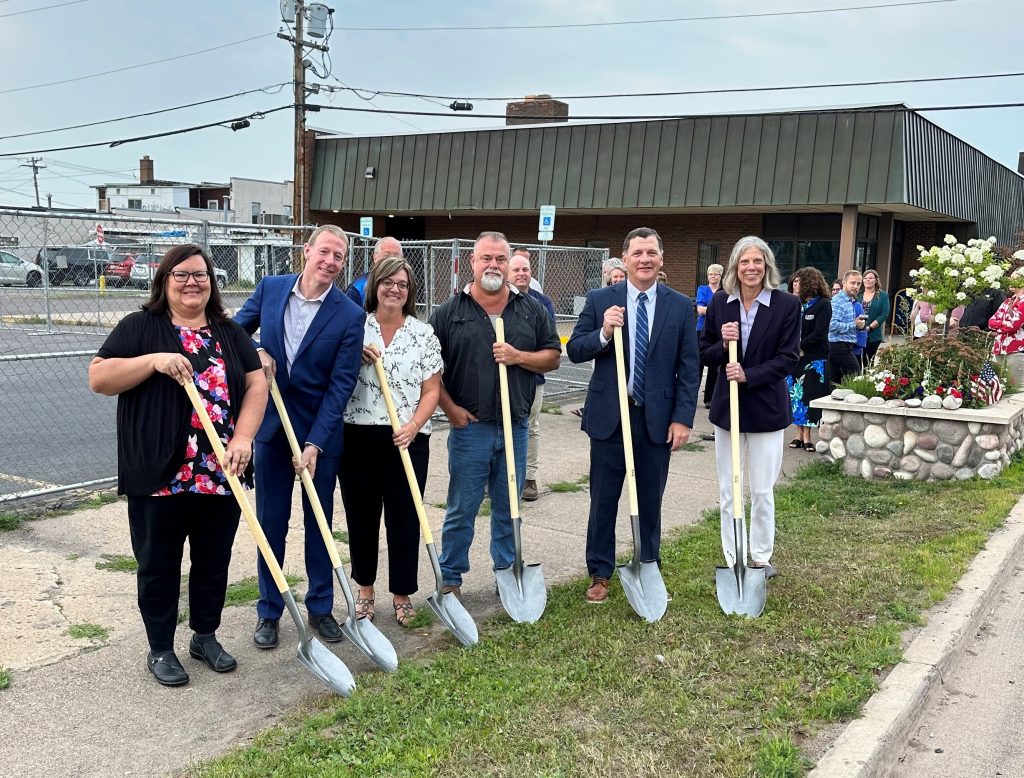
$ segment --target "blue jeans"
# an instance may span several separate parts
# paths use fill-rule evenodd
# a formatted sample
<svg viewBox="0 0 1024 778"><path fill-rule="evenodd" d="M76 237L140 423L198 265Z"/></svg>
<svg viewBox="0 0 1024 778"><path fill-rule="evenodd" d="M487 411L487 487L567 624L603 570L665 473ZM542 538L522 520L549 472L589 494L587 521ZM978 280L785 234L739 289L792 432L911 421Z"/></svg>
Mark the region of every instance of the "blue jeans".
<svg viewBox="0 0 1024 778"><path fill-rule="evenodd" d="M515 554L509 501L503 430L500 422L471 422L463 429L450 429L448 440L448 464L450 473L446 512L442 530L442 552L439 560L444 584L462 585L462 575L469 571L469 551L474 535L476 518L483 499L485 484L491 499L491 555L495 570L512 566ZM522 488L526 465L529 419L512 421L512 430L517 490Z"/></svg>

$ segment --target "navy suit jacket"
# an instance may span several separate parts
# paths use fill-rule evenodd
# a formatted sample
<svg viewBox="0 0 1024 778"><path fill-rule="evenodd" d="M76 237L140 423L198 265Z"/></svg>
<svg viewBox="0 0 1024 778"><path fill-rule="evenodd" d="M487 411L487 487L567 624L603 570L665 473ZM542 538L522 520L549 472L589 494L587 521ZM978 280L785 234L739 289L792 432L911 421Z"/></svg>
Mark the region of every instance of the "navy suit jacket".
<svg viewBox="0 0 1024 778"><path fill-rule="evenodd" d="M353 391L360 367L364 332L365 313L335 287L331 288L310 325L295 356L291 370L288 370L284 341L284 316L289 296L298 276L291 274L286 276L268 276L261 280L252 295L233 318L250 334L260 329L260 344L277 362L276 378L300 445L311 443L318 447L324 456L340 456L343 442L343 413ZM281 430L281 420L271 399L256 438L259 442L269 442Z"/></svg>
<svg viewBox="0 0 1024 778"><path fill-rule="evenodd" d="M693 307L689 298L659 282L645 370L645 417L648 435L652 443L663 444L667 441L669 424L675 422L693 427L700 373ZM621 424L613 341L601 346L600 333L605 311L611 306L626 307L626 281L588 292L585 305L567 345L567 354L574 363L594 360L594 370L589 386L581 427L592 439L607 440ZM623 347L627 379L631 357L627 327L623 328Z"/></svg>
<svg viewBox="0 0 1024 778"><path fill-rule="evenodd" d="M772 290L770 306L759 306L745 349L737 342L738 357L747 380L739 385L740 432L769 432L784 429L792 423L792 413L785 377L793 372L799 358L801 323L801 306L797 296L778 290ZM721 341L721 327L723 323L740 321L740 299L728 302L729 294L720 289L713 297L709 306L700 340L702 361L720 371L712 399L710 419L713 424L726 430L730 429L729 384L724 371L729 356Z"/></svg>

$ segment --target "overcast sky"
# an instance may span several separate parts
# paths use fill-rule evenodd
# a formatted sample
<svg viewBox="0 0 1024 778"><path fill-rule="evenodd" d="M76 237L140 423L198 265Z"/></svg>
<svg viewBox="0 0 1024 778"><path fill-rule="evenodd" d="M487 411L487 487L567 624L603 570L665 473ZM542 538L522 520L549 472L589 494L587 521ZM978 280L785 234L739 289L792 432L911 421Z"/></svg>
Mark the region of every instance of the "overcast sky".
<svg viewBox="0 0 1024 778"><path fill-rule="evenodd" d="M502 122L451 114L444 106L454 97L509 97L541 92L569 95L772 86L1024 71L1024 4L1019 0L961 0L901 7L765 18L742 18L567 29L460 31L355 31L350 28L387 27L555 25L878 5L887 0L707 0L688 2L661 0L517 0L513 2L451 0L333 0L335 30L331 40L328 84L451 96L442 101L377 96L371 104L348 91L309 99L337 106L447 112L443 117L399 117L421 129L499 126ZM279 84L291 78L291 45L274 37L280 26L279 2L269 0L0 0L0 136L36 132L165 108ZM237 133L218 127L180 136L107 147L41 153L40 194L52 193L55 205L95 206L94 184L135 179L141 155L152 156L158 179L225 181L232 176L283 180L292 178L292 112L280 111ZM682 114L906 102L910 107L1023 101L1024 77L931 84L896 85L750 94L570 101L570 115ZM225 120L291 103L290 86L156 116L61 132L0 140L0 155L114 140ZM1024 145L1024 108L928 113L927 117L1014 170ZM324 111L309 115L308 125L356 134L415 131L391 115ZM35 201L27 155L0 158L0 205L29 205ZM474 99L475 113L504 113L504 102ZM245 43L208 50L254 36L265 36ZM182 55L188 56L154 65L141 64ZM61 3L65 5L26 13L19 12ZM122 72L82 78L117 68Z"/></svg>

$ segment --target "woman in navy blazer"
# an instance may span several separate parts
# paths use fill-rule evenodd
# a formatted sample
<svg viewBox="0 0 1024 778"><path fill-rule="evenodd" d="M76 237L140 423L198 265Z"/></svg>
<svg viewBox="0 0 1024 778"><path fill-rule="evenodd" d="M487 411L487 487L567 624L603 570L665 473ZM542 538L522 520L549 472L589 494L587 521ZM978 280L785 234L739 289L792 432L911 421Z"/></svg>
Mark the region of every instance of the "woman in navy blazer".
<svg viewBox="0 0 1024 778"><path fill-rule="evenodd" d="M800 305L798 298L777 289L780 279L773 252L761 238L750 236L742 238L733 248L721 286L709 305L700 341L702 362L719 370L709 417L715 429L716 457L720 488L722 550L730 566L735 560L732 514L732 465L730 439L729 379L739 382L741 464L748 461L751 501L750 554L752 567L765 568L768 578L777 574L771 563L775 533L773 488L781 469L785 430L792 422L786 379L799 361ZM738 341L738 362L728 363L728 341Z"/></svg>

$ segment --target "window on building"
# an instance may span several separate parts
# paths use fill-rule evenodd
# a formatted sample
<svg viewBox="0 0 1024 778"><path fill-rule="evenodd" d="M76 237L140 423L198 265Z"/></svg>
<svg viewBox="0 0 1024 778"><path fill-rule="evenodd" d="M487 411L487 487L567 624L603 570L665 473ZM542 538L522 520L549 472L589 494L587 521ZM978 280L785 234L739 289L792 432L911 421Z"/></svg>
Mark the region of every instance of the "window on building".
<svg viewBox="0 0 1024 778"><path fill-rule="evenodd" d="M694 288L707 283L707 270L710 265L715 264L721 264L719 257L720 245L718 241L700 241L698 244L698 255L695 284Z"/></svg>
<svg viewBox="0 0 1024 778"><path fill-rule="evenodd" d="M291 223L292 219L292 206L286 205L283 208L283 214L287 223Z"/></svg>
<svg viewBox="0 0 1024 778"><path fill-rule="evenodd" d="M207 209L212 210L219 210L219 202L216 200L207 200Z"/></svg>
<svg viewBox="0 0 1024 778"><path fill-rule="evenodd" d="M251 220L253 224L259 223L259 217L262 211L261 203L257 202L251 202Z"/></svg>
<svg viewBox="0 0 1024 778"><path fill-rule="evenodd" d="M135 209L142 210L142 199L128 199L127 204L127 209Z"/></svg>
<svg viewBox="0 0 1024 778"><path fill-rule="evenodd" d="M156 193L156 189L151 187L150 192L151 195L155 195Z"/></svg>

